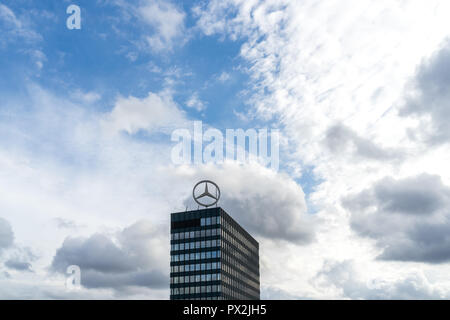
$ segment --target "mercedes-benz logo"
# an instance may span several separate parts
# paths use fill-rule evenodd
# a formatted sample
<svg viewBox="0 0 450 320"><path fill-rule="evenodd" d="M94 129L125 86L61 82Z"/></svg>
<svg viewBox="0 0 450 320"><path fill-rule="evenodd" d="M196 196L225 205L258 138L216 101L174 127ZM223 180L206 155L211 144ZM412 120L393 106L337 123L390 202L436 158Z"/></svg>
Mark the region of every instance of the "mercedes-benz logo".
<svg viewBox="0 0 450 320"><path fill-rule="evenodd" d="M220 190L216 183L213 182L209 180L202 180L195 185L193 189L193 197L196 203L207 208L216 204L220 198ZM200 186L204 184L204 190L202 187L203 192L199 194L200 193L196 193L197 188L200 189ZM212 194L210 191L208 187L208 185L213 186ZM208 201L203 201L206 199L211 199ZM202 199L202 201L199 200Z"/></svg>

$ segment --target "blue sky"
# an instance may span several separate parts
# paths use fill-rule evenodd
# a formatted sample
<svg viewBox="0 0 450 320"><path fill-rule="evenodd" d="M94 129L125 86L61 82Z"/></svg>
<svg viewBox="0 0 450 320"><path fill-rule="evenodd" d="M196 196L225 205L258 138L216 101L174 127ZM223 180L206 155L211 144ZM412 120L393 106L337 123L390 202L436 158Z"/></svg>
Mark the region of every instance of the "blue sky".
<svg viewBox="0 0 450 320"><path fill-rule="evenodd" d="M245 70L246 63L239 57L241 41L233 41L221 36L206 36L194 32L195 21L190 10L192 3L187 2L176 6L185 11L185 31L189 36L187 43L177 43L172 50L155 51L150 47L143 50L136 49L132 42L140 41L144 27L123 21L125 13L116 5L99 2L86 1L78 4L82 7L82 30L69 30L64 25L69 15L64 12L69 2L51 2L13 1L5 3L32 28L38 28L40 37L25 44L22 38L12 39L1 52L1 67L4 75L2 85L2 91L7 94L22 88L24 79L29 79L62 95L75 88L85 92L94 91L102 94L103 111L112 108L111 103L117 95L143 97L150 91L159 92L169 85L165 82L168 73L175 74L176 80L170 87L175 91L174 99L182 106L194 92L209 107L201 116L214 126L225 126L232 116L232 109L242 110L246 107L242 91L248 80ZM46 67L38 72L36 64L30 56L30 50L38 50L43 54ZM218 79L222 73L226 73L230 78L224 83ZM200 113L185 107L189 115L198 117ZM145 33L150 35L156 31L146 27Z"/></svg>
<svg viewBox="0 0 450 320"><path fill-rule="evenodd" d="M449 211L450 199L448 104L450 5L447 0L387 2L366 0L321 1L245 0L181 1L158 0L34 1L0 1L0 289L0 298L168 298L169 213L193 206L190 189L199 179L213 179L222 189L220 204L260 242L262 298L401 299L450 297ZM170 156L175 144L170 135L177 129L192 128L193 121L203 121L204 129L280 129L280 171L257 163L227 162L177 165ZM71 292L64 287L64 264L79 264L86 281L81 291ZM81 7L81 31L66 28L67 7L73 3ZM85 257L96 257L94 263Z"/></svg>

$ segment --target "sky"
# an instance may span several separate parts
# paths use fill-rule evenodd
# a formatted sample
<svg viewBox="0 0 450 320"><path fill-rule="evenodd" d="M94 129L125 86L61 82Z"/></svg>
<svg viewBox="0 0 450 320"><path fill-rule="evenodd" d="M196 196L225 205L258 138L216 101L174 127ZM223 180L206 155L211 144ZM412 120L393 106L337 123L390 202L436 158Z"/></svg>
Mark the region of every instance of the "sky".
<svg viewBox="0 0 450 320"><path fill-rule="evenodd" d="M191 198L192 188L199 179L215 180L222 192L219 204L258 240L260 247L261 299L450 299L450 126L450 3L445 0L338 0L263 0L177 1L148 0L0 1L0 299L169 299L170 213L195 207ZM224 133L228 129L280 130L279 169L253 161L232 161L177 164L173 160L173 131L191 128L197 122ZM83 286L75 290L65 287L67 265L80 266ZM80 6L81 29L67 28L68 6Z"/></svg>

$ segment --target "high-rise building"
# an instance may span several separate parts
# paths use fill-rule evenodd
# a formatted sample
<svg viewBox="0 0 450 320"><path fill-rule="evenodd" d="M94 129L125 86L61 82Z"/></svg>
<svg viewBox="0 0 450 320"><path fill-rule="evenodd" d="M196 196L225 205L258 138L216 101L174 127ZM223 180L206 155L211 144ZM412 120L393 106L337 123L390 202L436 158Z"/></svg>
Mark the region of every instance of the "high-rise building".
<svg viewBox="0 0 450 320"><path fill-rule="evenodd" d="M259 263L259 243L220 207L190 211L171 213L171 246L170 299L217 300L246 299L255 300L260 299Z"/></svg>

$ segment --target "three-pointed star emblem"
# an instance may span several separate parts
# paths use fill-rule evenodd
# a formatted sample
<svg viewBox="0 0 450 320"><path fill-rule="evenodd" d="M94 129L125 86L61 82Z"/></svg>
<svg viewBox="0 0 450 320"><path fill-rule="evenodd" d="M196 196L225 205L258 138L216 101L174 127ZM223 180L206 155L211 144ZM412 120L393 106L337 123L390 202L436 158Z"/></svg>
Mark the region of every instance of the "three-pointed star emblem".
<svg viewBox="0 0 450 320"><path fill-rule="evenodd" d="M200 205L207 207L211 206L217 203L220 197L220 190L218 186L213 182L209 180L202 180L195 185L193 191L193 197L196 202ZM195 191L199 187L204 184L204 191L200 195L196 195ZM215 190L211 193L208 187L208 185L212 185ZM212 200L212 202L210 201L203 201L204 198L208 198ZM202 200L201 202L200 199L202 199Z"/></svg>

